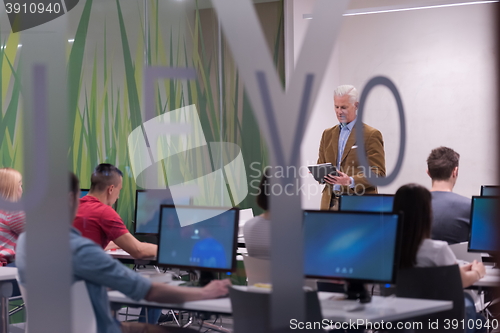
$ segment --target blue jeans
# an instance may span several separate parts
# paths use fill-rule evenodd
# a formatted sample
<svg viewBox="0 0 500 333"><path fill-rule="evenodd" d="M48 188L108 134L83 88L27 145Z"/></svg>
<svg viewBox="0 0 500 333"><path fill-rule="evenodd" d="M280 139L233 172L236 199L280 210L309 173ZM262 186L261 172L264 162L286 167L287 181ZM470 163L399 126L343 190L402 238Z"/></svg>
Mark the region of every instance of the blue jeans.
<svg viewBox="0 0 500 333"><path fill-rule="evenodd" d="M475 304L472 298L468 293L464 293L465 303L465 313L466 333L483 333L488 332L484 326L486 321L485 317L481 314L476 312ZM472 321L477 322L475 321L479 320L483 323L481 325L472 325ZM468 324L470 320L470 326ZM472 326L477 326L473 328Z"/></svg>

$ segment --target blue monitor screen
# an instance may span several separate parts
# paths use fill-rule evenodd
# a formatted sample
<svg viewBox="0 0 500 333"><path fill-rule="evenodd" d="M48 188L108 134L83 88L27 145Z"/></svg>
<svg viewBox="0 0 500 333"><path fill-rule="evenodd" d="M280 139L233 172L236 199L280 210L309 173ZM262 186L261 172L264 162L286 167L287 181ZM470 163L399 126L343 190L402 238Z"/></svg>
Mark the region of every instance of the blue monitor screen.
<svg viewBox="0 0 500 333"><path fill-rule="evenodd" d="M394 214L337 212L325 211L304 211L304 259L305 275L314 278L335 278L390 283L394 282L398 242L398 228L399 214Z"/></svg>
<svg viewBox="0 0 500 333"><path fill-rule="evenodd" d="M136 234L158 234L160 215L160 206L163 204L174 204L172 197L169 191L165 189L161 190L136 190L135 233ZM189 205L189 198L185 198L181 200L176 200L178 205Z"/></svg>
<svg viewBox="0 0 500 333"><path fill-rule="evenodd" d="M483 186L485 185L481 186L481 196L500 196L500 186Z"/></svg>
<svg viewBox="0 0 500 333"><path fill-rule="evenodd" d="M88 189L80 189L80 198L81 198L87 195L89 191Z"/></svg>
<svg viewBox="0 0 500 333"><path fill-rule="evenodd" d="M340 197L339 208L340 211L349 211L372 212L392 212L393 210L394 195L365 195L361 196L353 195L344 195Z"/></svg>
<svg viewBox="0 0 500 333"><path fill-rule="evenodd" d="M471 218L470 222L471 224L471 228L469 242L469 252L498 252L498 244L497 240L498 230L497 231L498 220L496 217L496 211L498 204L498 197L479 197L476 196L472 197Z"/></svg>
<svg viewBox="0 0 500 333"><path fill-rule="evenodd" d="M238 218L238 213L237 209L188 206L162 206L157 263L165 266L220 271L231 271L235 269L237 240ZM182 226L180 220L187 215L193 221L202 221ZM205 220L206 216L212 216Z"/></svg>

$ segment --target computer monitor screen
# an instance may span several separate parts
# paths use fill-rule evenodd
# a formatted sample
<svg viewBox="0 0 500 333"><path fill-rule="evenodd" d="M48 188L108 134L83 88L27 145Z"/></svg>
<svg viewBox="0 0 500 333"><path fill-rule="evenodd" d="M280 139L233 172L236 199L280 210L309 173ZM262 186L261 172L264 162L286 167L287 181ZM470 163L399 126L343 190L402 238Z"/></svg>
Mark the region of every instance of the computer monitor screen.
<svg viewBox="0 0 500 333"><path fill-rule="evenodd" d="M87 195L89 191L89 189L80 189L80 198L81 198Z"/></svg>
<svg viewBox="0 0 500 333"><path fill-rule="evenodd" d="M394 195L384 195L380 194L378 195L364 195L360 196L356 195L341 195L339 202L339 210L342 211L379 212L393 212L393 207Z"/></svg>
<svg viewBox="0 0 500 333"><path fill-rule="evenodd" d="M174 203L170 192L166 189L158 189L154 190L136 190L135 213L135 234L142 235L158 234L160 217L160 206L163 204L168 204L173 205ZM176 200L176 203L180 205L189 205L190 199L187 197L181 200Z"/></svg>
<svg viewBox="0 0 500 333"><path fill-rule="evenodd" d="M82 198L88 194L89 193L89 189L80 189L80 198ZM117 211L118 200L113 204L112 208L116 211Z"/></svg>
<svg viewBox="0 0 500 333"><path fill-rule="evenodd" d="M498 252L498 244L497 240L498 230L498 219L496 215L496 211L498 207L499 197L484 197L472 196L472 202L471 211L469 244L468 251L471 252L486 252L491 253Z"/></svg>
<svg viewBox="0 0 500 333"><path fill-rule="evenodd" d="M500 186L488 186L485 185L481 186L481 196L500 196Z"/></svg>
<svg viewBox="0 0 500 333"><path fill-rule="evenodd" d="M238 209L233 209L214 207L182 206L162 205L158 252L157 260L159 265L183 268L228 272L236 270L237 231L238 227ZM187 216L194 221L202 221L181 226L181 219L185 225L185 216Z"/></svg>
<svg viewBox="0 0 500 333"><path fill-rule="evenodd" d="M304 267L306 276L312 278L334 278L350 280L356 282L394 283L398 264L399 232L399 214L393 213L383 214L379 213L355 212L309 211L305 211L303 223L304 245Z"/></svg>

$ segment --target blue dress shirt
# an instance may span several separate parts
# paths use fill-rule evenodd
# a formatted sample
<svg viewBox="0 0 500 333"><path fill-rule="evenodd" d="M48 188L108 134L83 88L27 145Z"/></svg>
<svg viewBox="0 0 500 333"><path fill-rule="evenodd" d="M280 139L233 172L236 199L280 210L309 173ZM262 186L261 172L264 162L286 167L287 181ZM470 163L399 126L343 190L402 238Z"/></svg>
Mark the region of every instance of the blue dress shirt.
<svg viewBox="0 0 500 333"><path fill-rule="evenodd" d="M98 333L122 333L119 323L111 316L107 288L119 291L131 298L135 300L143 299L147 294L151 287L151 282L125 266L103 251L101 247L89 239L83 237L79 231L71 227L70 236L70 245L72 253L73 277L74 281L85 280L91 302L96 316L97 328ZM25 233L22 233L18 239L16 255L16 262L21 283L25 285L27 283L25 274L26 264L25 244L26 240Z"/></svg>
<svg viewBox="0 0 500 333"><path fill-rule="evenodd" d="M339 124L340 130L340 132L338 144L338 148L337 165L336 164L337 170L343 171L340 168L340 164L342 159L343 153L345 149L345 146L354 126L356 122L357 118L347 124ZM334 192L335 191L339 191L341 190L341 186L337 184L333 187ZM350 187L353 188L355 186L353 177L350 177L351 181Z"/></svg>

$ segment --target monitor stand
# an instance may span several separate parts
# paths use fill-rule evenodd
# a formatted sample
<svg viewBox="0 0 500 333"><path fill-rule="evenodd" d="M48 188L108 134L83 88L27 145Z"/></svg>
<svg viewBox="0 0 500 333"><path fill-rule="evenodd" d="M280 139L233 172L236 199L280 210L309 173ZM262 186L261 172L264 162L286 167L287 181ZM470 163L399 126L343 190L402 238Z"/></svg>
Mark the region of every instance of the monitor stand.
<svg viewBox="0 0 500 333"><path fill-rule="evenodd" d="M498 268L497 264L497 260L498 253L492 252L488 252L489 257L482 257L482 258L483 263L493 263L493 268Z"/></svg>
<svg viewBox="0 0 500 333"><path fill-rule="evenodd" d="M371 302L371 295L368 291L363 283L357 282L352 282L346 281L345 288L345 293L347 297L347 299L357 300L361 303L367 303Z"/></svg>
<svg viewBox="0 0 500 333"><path fill-rule="evenodd" d="M200 271L199 281L199 285L203 287L204 286L211 282L211 281L216 279L216 275L213 272L209 271L202 271L204 270Z"/></svg>

